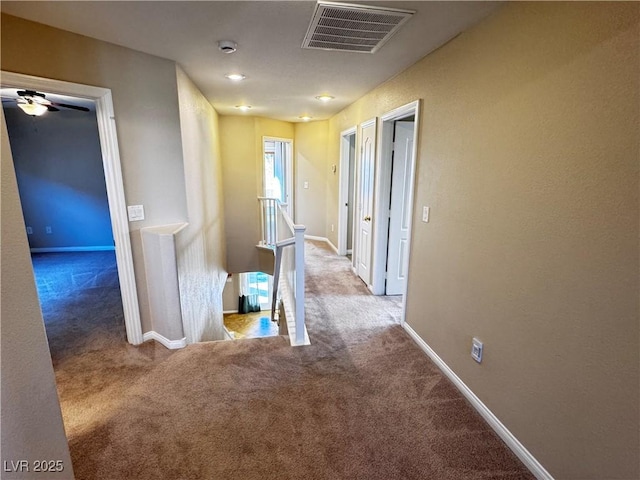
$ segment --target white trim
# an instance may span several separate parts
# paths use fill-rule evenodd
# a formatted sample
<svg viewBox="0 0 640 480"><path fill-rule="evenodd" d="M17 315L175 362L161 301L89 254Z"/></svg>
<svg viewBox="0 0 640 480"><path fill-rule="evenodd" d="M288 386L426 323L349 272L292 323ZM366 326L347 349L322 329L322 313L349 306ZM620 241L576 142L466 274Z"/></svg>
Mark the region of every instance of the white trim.
<svg viewBox="0 0 640 480"><path fill-rule="evenodd" d="M357 144L357 125L340 132L340 155L339 186L338 235L338 243L337 254L344 256L347 252L347 240L348 207L345 209L345 204L353 200L348 197L349 187L349 176L350 158L349 143L346 137L354 136ZM356 160L354 157L354 181L355 177ZM351 206L355 213L355 204ZM355 184L354 186L354 196L355 194Z"/></svg>
<svg viewBox="0 0 640 480"><path fill-rule="evenodd" d="M137 345L143 342L138 299L133 263L132 253L122 174L112 97L110 89L8 72L0 71L2 87L30 88L51 93L80 97L94 100L96 104L96 112L110 215L115 246L116 256L127 338L129 343Z"/></svg>
<svg viewBox="0 0 640 480"><path fill-rule="evenodd" d="M473 392L419 335L405 322L402 326L416 343L449 379L479 413L489 425L525 465L538 480L553 480L552 476L526 448Z"/></svg>
<svg viewBox="0 0 640 480"><path fill-rule="evenodd" d="M238 313L238 310L236 309L234 310L225 310L223 311L223 315L226 314L233 314Z"/></svg>
<svg viewBox="0 0 640 480"><path fill-rule="evenodd" d="M186 336L178 340L170 340L158 333L154 331L148 331L143 334L143 341L145 342L150 340L154 340L160 343L164 346L169 349L180 349L186 347L187 343L186 340Z"/></svg>
<svg viewBox="0 0 640 480"><path fill-rule="evenodd" d="M30 249L31 253L47 253L70 252L82 252L105 251L115 251L115 246L77 246L75 247L56 247L34 248Z"/></svg>
<svg viewBox="0 0 640 480"><path fill-rule="evenodd" d="M261 160L262 172L262 195L266 195L265 166L265 143L268 141L278 142L286 144L286 156L285 160L286 168L286 185L284 186L285 190L288 195L287 201L282 203L281 204L289 214L292 220L295 221L295 210L296 206L295 187L296 189L294 171L295 166L294 151L294 139L269 136L262 136L262 156Z"/></svg>
<svg viewBox="0 0 640 480"><path fill-rule="evenodd" d="M326 242L329 246L336 254L337 255L339 255L338 250L338 248L327 238Z"/></svg>
<svg viewBox="0 0 640 480"><path fill-rule="evenodd" d="M305 240L309 240L320 241L327 243L330 248L339 256L338 249L327 237L308 235L304 235Z"/></svg>
<svg viewBox="0 0 640 480"><path fill-rule="evenodd" d="M413 217L413 204L416 166L417 162L419 129L420 99L388 112L380 117L380 132L376 157L374 215L375 222L373 234L372 274L371 281L373 295L384 295L386 274L388 229L389 217L388 203L391 185L391 166L389 161L393 150L393 122L411 115L415 115L412 157L409 161L410 175L411 180L406 202L410 205L411 213L409 218L407 252L405 259L405 270L408 270L410 254ZM403 319L406 309L406 301L403 299ZM406 285L402 296L406 297Z"/></svg>
<svg viewBox="0 0 640 480"><path fill-rule="evenodd" d="M235 336L233 332L230 331L227 327L223 325L224 333L226 337L225 341L226 340L235 340Z"/></svg>

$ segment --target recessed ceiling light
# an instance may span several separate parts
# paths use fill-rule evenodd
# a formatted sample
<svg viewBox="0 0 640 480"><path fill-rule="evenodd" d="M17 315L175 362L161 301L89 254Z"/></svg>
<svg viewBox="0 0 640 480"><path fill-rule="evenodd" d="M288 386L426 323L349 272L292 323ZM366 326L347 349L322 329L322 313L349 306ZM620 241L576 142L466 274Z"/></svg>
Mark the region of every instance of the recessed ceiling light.
<svg viewBox="0 0 640 480"><path fill-rule="evenodd" d="M246 76L242 74L236 73L232 73L228 74L225 74L225 77L230 80L235 81L240 81L246 78Z"/></svg>
<svg viewBox="0 0 640 480"><path fill-rule="evenodd" d="M312 117L307 115L303 115L298 118L306 122L311 120L312 118Z"/></svg>
<svg viewBox="0 0 640 480"><path fill-rule="evenodd" d="M246 111L252 108L250 105L238 105L234 108L236 108L242 111Z"/></svg>
<svg viewBox="0 0 640 480"><path fill-rule="evenodd" d="M330 95L324 94L322 95L316 96L315 98L323 102L328 102L334 99L334 97Z"/></svg>

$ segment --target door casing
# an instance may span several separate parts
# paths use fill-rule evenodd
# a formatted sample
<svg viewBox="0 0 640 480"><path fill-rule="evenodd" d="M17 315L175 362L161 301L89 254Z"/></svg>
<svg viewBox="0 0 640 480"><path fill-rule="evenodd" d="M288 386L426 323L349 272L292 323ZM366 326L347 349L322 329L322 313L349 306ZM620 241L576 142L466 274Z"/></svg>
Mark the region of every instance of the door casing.
<svg viewBox="0 0 640 480"><path fill-rule="evenodd" d="M389 198L391 185L391 163L393 148L393 130L395 121L414 115L415 119L414 128L413 152L408 165L411 180L409 186L406 200L411 209L405 270L409 276L408 266L411 255L411 241L414 210L414 192L420 122L420 99L386 113L380 117L380 130L378 148L377 165L375 176L375 189L372 276L372 283L370 289L374 295L385 295L385 284L387 257L389 209L387 203ZM403 296L403 320L406 307L406 287Z"/></svg>
<svg viewBox="0 0 640 480"><path fill-rule="evenodd" d="M356 126L355 126L341 132L340 137L340 159L339 182L340 187L339 194L338 233L338 254L342 256L348 254L347 249L348 209L347 204L350 202L355 203L349 196L350 144L349 138L356 135L356 152L357 150L357 143ZM355 219L356 204L350 205L353 210ZM354 181L357 181L357 175L354 175ZM355 240L355 235L351 235L354 242ZM354 185L354 194L356 189ZM354 170L356 162L354 162Z"/></svg>
<svg viewBox="0 0 640 480"><path fill-rule="evenodd" d="M112 97L110 89L2 71L1 76L1 84L3 88L25 88L90 99L95 101L98 126L109 208L114 240L117 267L121 293L127 339L130 344L137 345L143 342L138 299L134 270L121 166ZM1 128L6 129L4 122Z"/></svg>

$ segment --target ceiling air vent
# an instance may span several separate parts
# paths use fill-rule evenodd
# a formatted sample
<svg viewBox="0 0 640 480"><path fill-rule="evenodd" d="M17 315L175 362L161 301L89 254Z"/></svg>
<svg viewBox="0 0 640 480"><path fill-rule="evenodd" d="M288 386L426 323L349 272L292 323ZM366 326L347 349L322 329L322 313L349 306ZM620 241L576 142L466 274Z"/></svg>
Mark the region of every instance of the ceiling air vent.
<svg viewBox="0 0 640 480"><path fill-rule="evenodd" d="M302 46L304 48L369 53L374 53L416 12L405 10L330 2L318 2Z"/></svg>

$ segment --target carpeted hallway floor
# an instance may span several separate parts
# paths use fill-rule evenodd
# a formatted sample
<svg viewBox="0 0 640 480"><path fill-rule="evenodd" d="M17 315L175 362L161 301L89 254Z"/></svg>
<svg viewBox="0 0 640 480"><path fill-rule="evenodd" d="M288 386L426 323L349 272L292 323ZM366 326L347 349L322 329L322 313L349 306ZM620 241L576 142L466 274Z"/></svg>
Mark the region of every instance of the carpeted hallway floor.
<svg viewBox="0 0 640 480"><path fill-rule="evenodd" d="M65 341L74 346L72 353L53 353L60 397L77 479L179 479L260 480L267 479L386 480L423 479L440 480L487 479L514 480L533 478L397 323L400 313L399 298L373 297L351 272L348 261L318 243L307 243L307 320L312 346L292 348L280 337L196 344L172 353L151 343L139 348L126 346L122 334L102 333L106 340L90 340L84 349L74 338L80 330L92 331L93 327L81 328L65 340L61 331L47 329L53 350L65 351Z"/></svg>

